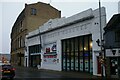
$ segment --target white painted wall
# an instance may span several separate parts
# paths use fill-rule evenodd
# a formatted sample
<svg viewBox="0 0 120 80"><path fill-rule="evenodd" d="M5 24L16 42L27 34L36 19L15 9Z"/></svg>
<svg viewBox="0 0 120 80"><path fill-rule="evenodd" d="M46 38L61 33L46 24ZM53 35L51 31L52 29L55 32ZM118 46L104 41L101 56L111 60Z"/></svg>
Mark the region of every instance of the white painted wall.
<svg viewBox="0 0 120 80"><path fill-rule="evenodd" d="M40 44L40 36L36 36L36 37L28 39L27 41L29 42L28 45L28 46L37 45L35 44Z"/></svg>
<svg viewBox="0 0 120 80"><path fill-rule="evenodd" d="M96 57L98 53L94 53L94 51L99 51L100 49L97 44L96 41L96 40L100 38L100 32L99 15L99 9L94 10L90 9L87 10L78 14L72 16L68 18L64 18L58 19L50 20L42 26L40 26L40 32L43 32L54 29L67 24L70 23L77 21L77 20L81 20L87 17L94 16L92 17L95 17L90 20L85 21L77 23L73 25L65 26L67 27L62 28L42 34L41 37L42 41L41 45L42 43L42 50L41 54L44 54L45 50L45 45L51 43L56 42L57 44L57 51L58 57L57 57L60 61L59 63L52 65L54 64L46 64L42 63L41 66L41 68L46 69L56 70L61 71L61 40L64 39L80 36L90 34L92 34L92 38L93 42L92 41L93 45L92 43L93 49L92 47L93 53L93 75L97 75L97 61ZM101 12L102 14L101 15L102 27L105 27L106 23L106 15L105 8L101 8L102 11ZM31 39L27 40L29 46L34 44L38 44L39 42L39 40L38 35L37 37L29 38ZM28 36L35 35L38 31L37 29L35 33L35 31L29 34ZM43 61L43 57L42 55L42 59Z"/></svg>

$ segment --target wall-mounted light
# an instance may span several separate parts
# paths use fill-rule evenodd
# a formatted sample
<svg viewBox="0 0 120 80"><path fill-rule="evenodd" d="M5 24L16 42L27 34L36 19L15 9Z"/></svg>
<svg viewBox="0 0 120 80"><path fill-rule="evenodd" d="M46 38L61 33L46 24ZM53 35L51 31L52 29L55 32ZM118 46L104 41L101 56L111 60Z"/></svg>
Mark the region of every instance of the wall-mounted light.
<svg viewBox="0 0 120 80"><path fill-rule="evenodd" d="M90 48L92 48L92 42L90 42Z"/></svg>
<svg viewBox="0 0 120 80"><path fill-rule="evenodd" d="M99 47L100 45L100 40L98 38L96 42Z"/></svg>
<svg viewBox="0 0 120 80"><path fill-rule="evenodd" d="M87 50L85 46L84 48L85 52Z"/></svg>

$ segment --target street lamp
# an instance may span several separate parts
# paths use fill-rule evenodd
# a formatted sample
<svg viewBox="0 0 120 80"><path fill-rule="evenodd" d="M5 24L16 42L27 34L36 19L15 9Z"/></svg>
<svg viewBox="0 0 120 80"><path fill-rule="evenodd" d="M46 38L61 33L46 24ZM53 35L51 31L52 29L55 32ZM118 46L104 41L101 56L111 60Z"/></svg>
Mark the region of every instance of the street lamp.
<svg viewBox="0 0 120 80"><path fill-rule="evenodd" d="M99 21L100 25L99 23L100 27L100 41L99 39L96 41L98 45L100 48L100 53L99 54L101 55L99 55L101 59L101 73L102 79L104 77L103 72L103 71L105 68L104 64L105 58L105 53L104 40L101 38L103 38L102 33L101 18L101 4L100 0L99 1ZM105 74L106 76L106 71Z"/></svg>

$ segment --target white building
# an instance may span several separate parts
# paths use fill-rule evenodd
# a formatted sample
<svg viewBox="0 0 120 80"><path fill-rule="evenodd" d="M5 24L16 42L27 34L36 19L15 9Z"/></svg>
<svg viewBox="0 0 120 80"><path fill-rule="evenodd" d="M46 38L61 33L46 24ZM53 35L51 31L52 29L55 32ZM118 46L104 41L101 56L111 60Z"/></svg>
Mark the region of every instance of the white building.
<svg viewBox="0 0 120 80"><path fill-rule="evenodd" d="M46 69L62 71L76 71L93 73L93 75L96 75L101 74L101 66L99 60L99 55L100 47L96 44L97 39L100 39L100 28L99 9L94 10L90 9L87 10L82 12L67 18L62 17L64 18L50 20L42 26L38 27L40 28L30 33L26 36L26 47L25 62L25 66L31 66L33 67L38 65L38 64L42 67L40 68ZM101 9L101 24L102 28L104 28L106 24L106 14L105 9L103 6ZM40 50L41 48L41 52Z"/></svg>

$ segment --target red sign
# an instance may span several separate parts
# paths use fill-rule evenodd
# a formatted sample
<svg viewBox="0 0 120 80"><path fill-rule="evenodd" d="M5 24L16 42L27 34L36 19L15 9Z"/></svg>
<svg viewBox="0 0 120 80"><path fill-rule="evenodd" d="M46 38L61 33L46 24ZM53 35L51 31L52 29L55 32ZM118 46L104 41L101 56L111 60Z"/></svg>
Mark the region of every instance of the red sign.
<svg viewBox="0 0 120 80"><path fill-rule="evenodd" d="M50 52L50 48L46 48L46 53L49 52Z"/></svg>

